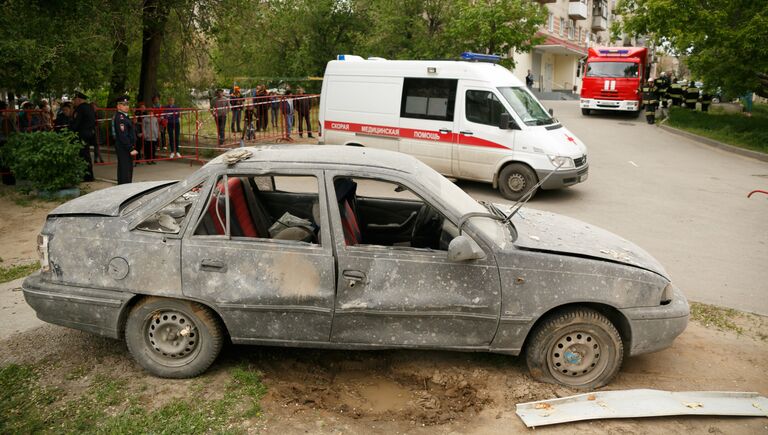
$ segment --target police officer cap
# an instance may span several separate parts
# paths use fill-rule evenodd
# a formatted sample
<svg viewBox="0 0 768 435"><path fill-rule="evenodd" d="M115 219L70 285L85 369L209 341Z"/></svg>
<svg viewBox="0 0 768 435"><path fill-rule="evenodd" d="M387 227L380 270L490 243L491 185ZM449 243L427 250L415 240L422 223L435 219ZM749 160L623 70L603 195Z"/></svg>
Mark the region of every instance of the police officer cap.
<svg viewBox="0 0 768 435"><path fill-rule="evenodd" d="M129 101L129 97L124 95L125 96L121 96L117 97L116 102L116 104L127 104Z"/></svg>
<svg viewBox="0 0 768 435"><path fill-rule="evenodd" d="M83 93L79 91L78 90L75 94L75 98L79 98L82 99L87 100L89 97Z"/></svg>

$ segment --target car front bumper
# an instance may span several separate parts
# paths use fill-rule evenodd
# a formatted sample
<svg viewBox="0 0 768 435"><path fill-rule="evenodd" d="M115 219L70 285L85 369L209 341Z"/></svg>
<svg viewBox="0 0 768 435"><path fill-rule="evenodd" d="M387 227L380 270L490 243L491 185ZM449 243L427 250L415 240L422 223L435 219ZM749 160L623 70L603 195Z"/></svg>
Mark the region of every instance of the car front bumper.
<svg viewBox="0 0 768 435"><path fill-rule="evenodd" d="M640 110L642 108L638 100L610 100L592 99L582 98L580 101L580 108L584 109L599 110L631 111L631 112Z"/></svg>
<svg viewBox="0 0 768 435"><path fill-rule="evenodd" d="M666 305L625 309L621 310L629 321L631 330L631 344L628 354L632 356L661 350L670 346L676 337L684 331L688 322L690 310L688 302L680 290L675 287L671 302Z"/></svg>
<svg viewBox="0 0 768 435"><path fill-rule="evenodd" d="M26 302L34 309L38 318L46 322L81 330L113 338L121 338L120 316L125 306L134 295L126 292L103 289L85 288L58 284L44 281L39 272L23 280L22 289Z"/></svg>
<svg viewBox="0 0 768 435"><path fill-rule="evenodd" d="M577 184L584 181L588 178L588 174L589 164L587 163L580 167L574 169L562 170L558 170L553 174L542 184L541 189L547 190L550 189L557 189ZM536 170L537 175L540 181L554 171L546 170Z"/></svg>

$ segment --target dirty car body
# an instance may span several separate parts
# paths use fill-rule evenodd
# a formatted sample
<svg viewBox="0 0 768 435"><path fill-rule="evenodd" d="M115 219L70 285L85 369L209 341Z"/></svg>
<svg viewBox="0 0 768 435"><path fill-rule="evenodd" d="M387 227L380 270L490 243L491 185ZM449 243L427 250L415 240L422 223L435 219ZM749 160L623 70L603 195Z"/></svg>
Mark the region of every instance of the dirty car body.
<svg viewBox="0 0 768 435"><path fill-rule="evenodd" d="M616 374L623 358L668 347L687 325L688 303L659 263L643 250L611 233L563 216L524 208L508 223L502 222L510 206L480 204L427 166L406 155L380 150L327 146L253 147L232 159L222 155L182 181L135 183L98 191L66 203L50 213L38 241L43 269L23 282L24 297L43 321L126 340L132 355L152 374L167 377L193 377L209 367L227 336L233 343L352 349L413 348L484 351L516 355L524 351L532 374L536 379L582 387L605 385Z"/></svg>

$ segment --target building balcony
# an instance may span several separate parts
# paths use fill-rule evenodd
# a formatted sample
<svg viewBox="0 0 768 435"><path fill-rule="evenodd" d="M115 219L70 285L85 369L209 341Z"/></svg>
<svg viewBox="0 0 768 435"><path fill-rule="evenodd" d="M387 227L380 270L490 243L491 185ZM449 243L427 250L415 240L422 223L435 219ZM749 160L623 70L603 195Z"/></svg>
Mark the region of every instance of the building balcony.
<svg viewBox="0 0 768 435"><path fill-rule="evenodd" d="M580 1L571 1L568 5L568 14L570 19L577 20L585 20L588 15L587 11L588 11L587 3Z"/></svg>
<svg viewBox="0 0 768 435"><path fill-rule="evenodd" d="M595 15L596 16L593 16L591 28L593 32L603 31L607 30L607 19L603 17Z"/></svg>

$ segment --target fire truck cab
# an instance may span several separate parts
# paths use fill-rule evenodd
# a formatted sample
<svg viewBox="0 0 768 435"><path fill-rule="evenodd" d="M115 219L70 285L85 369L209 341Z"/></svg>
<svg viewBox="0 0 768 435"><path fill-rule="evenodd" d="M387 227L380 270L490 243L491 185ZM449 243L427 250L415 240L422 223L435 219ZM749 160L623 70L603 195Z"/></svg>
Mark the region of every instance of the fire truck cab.
<svg viewBox="0 0 768 435"><path fill-rule="evenodd" d="M616 48L605 47L601 48L589 48L588 57L585 64L580 99L580 107L584 115L589 115L592 110L602 110L627 111L639 114L642 108L642 96L640 90L643 80L648 74L648 50L644 47L624 47Z"/></svg>

